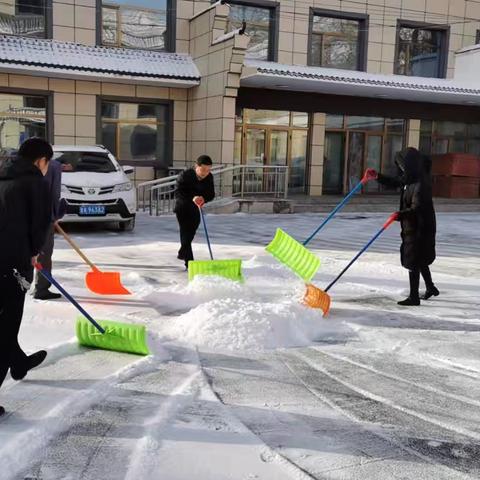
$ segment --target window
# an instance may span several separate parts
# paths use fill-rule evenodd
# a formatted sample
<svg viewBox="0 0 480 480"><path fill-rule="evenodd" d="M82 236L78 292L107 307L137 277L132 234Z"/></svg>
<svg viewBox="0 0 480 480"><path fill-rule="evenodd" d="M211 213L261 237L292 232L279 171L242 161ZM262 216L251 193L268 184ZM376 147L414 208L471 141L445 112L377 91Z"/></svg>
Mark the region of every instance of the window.
<svg viewBox="0 0 480 480"><path fill-rule="evenodd" d="M117 171L116 167L112 162L107 153L88 152L70 151L64 152L56 151L53 158L63 165L68 165L69 167L68 172L84 172L107 173L112 173Z"/></svg>
<svg viewBox="0 0 480 480"><path fill-rule="evenodd" d="M173 0L117 0L113 2L103 1L102 6L102 44L106 46L160 50L174 50L174 38L173 29L175 18Z"/></svg>
<svg viewBox="0 0 480 480"><path fill-rule="evenodd" d="M134 162L138 165L156 166L158 168L168 168L172 163L168 153L170 142L169 116L170 108L166 104L136 103L127 103L102 100L101 105L101 143L113 153L120 162Z"/></svg>
<svg viewBox="0 0 480 480"><path fill-rule="evenodd" d="M323 187L324 193L337 194L349 191L359 182L366 168L373 168L386 175L396 175L396 167L394 161L396 153L402 150L406 142L406 120L379 117L330 115L329 113L326 117L326 124ZM377 183L373 182L363 187L363 191L368 193L389 192Z"/></svg>
<svg viewBox="0 0 480 480"><path fill-rule="evenodd" d="M241 28L245 21L246 27L245 33L250 37L249 45L245 57L253 59L274 61L276 56L276 24L277 6L275 3L263 2L259 5L255 3L245 2L229 1L230 8L229 31Z"/></svg>
<svg viewBox="0 0 480 480"><path fill-rule="evenodd" d="M333 12L324 10L311 9L310 31L309 64L315 66L353 70L366 70L366 58L368 15Z"/></svg>
<svg viewBox="0 0 480 480"><path fill-rule="evenodd" d="M478 28L476 31L476 36L475 43L478 44L480 43L480 31Z"/></svg>
<svg viewBox="0 0 480 480"><path fill-rule="evenodd" d="M34 136L47 138L47 98L40 96L33 96L4 93L0 93L0 157L4 157L8 156L18 149L19 145L27 139Z"/></svg>
<svg viewBox="0 0 480 480"><path fill-rule="evenodd" d="M47 0L3 0L0 4L0 34L16 35L43 38L47 36L46 30Z"/></svg>
<svg viewBox="0 0 480 480"><path fill-rule="evenodd" d="M445 121L423 121L422 119L420 133L420 149L423 153L430 154L459 153L467 153L476 155L480 155L480 123L468 123Z"/></svg>
<svg viewBox="0 0 480 480"><path fill-rule="evenodd" d="M401 75L440 78L445 78L447 66L447 57L448 27L428 28L420 25L406 24L399 23L397 37L397 45L395 67L395 73Z"/></svg>

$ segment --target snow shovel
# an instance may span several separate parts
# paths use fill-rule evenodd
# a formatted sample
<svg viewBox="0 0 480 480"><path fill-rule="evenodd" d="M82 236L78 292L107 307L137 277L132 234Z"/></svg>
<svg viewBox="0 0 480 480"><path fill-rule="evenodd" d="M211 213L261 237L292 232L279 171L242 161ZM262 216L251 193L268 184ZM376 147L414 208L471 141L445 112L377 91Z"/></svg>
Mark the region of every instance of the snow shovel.
<svg viewBox="0 0 480 480"><path fill-rule="evenodd" d="M119 272L102 272L90 261L66 232L56 223L56 229L79 255L90 267L93 271L86 273L85 282L89 290L95 294L104 295L129 295L132 293L122 285Z"/></svg>
<svg viewBox="0 0 480 480"><path fill-rule="evenodd" d="M367 170L362 179L352 190L334 209L315 231L301 244L283 231L278 228L274 238L266 249L270 253L282 263L286 265L305 281L308 282L313 278L320 265L320 260L305 248L318 233L353 196L358 191L370 180L376 178Z"/></svg>
<svg viewBox="0 0 480 480"><path fill-rule="evenodd" d="M356 255L334 280L327 286L325 290L320 289L311 284L307 284L307 289L304 298L304 304L312 308L318 308L322 310L325 317L327 315L330 309L331 299L327 292L331 289L344 274L353 264L376 240L398 217L398 213L394 212L387 220L379 231L374 236Z"/></svg>
<svg viewBox="0 0 480 480"><path fill-rule="evenodd" d="M83 317L78 317L76 325L76 333L78 341L81 345L98 348L141 355L149 355L149 350L146 338L146 328L142 325L129 324L111 321L95 321L83 308L41 265L37 263L35 267L43 276L61 292L64 297L82 313Z"/></svg>
<svg viewBox="0 0 480 480"><path fill-rule="evenodd" d="M201 207L199 207L202 222L204 229L210 256L210 260L206 261L199 261L193 260L189 261L188 266L189 282L197 275L210 275L221 276L234 281L243 281L243 277L241 267L241 260L234 259L228 260L214 260L209 237L204 215Z"/></svg>
<svg viewBox="0 0 480 480"><path fill-rule="evenodd" d="M274 238L265 249L283 264L291 269L292 271L306 282L310 281L316 273L320 265L320 260L302 245L286 233L282 229L278 228Z"/></svg>

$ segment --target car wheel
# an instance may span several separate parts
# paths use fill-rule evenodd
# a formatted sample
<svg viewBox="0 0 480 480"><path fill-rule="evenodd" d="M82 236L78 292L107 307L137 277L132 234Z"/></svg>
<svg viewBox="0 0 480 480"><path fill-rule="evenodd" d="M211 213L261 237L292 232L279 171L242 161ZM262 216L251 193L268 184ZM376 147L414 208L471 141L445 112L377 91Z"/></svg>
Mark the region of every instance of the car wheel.
<svg viewBox="0 0 480 480"><path fill-rule="evenodd" d="M135 226L135 217L132 217L131 219L125 222L121 222L119 223L119 227L120 231L126 232L130 232L134 230Z"/></svg>

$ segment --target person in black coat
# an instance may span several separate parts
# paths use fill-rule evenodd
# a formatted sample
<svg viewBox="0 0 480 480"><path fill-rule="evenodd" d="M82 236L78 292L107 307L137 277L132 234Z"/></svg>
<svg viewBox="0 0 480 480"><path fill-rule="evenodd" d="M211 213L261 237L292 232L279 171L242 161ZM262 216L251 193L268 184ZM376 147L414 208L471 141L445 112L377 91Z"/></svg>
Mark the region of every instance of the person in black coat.
<svg viewBox="0 0 480 480"><path fill-rule="evenodd" d="M200 222L200 215L199 208L202 208L204 204L213 200L215 195L213 176L211 172L212 161L210 157L206 155L201 155L197 160L194 168L187 169L178 176L175 194L176 201L174 211L176 215L180 230L180 238L181 246L179 250L177 258L185 262L185 266L188 270L188 262L194 259L191 244L194 238Z"/></svg>
<svg viewBox="0 0 480 480"><path fill-rule="evenodd" d="M419 286L420 273L423 277L426 287L426 291L422 298L426 300L433 296L438 296L439 292L433 283L429 266L434 262L436 254L435 249L436 223L435 213L432 196L431 173L431 162L430 158L421 154L417 149L411 147L396 155L395 162L399 170L399 175L395 177L389 177L372 171L377 177L378 182L389 187L401 188L400 203L400 209L397 220L401 222L401 235L402 241L400 250L402 266L409 270L410 288L410 293L408 298L397 303L404 306L420 305Z"/></svg>
<svg viewBox="0 0 480 480"><path fill-rule="evenodd" d="M22 144L15 159L8 160L0 169L0 323L2 330L0 337L0 387L9 369L13 380L23 379L28 371L42 363L47 354L43 350L28 356L23 352L18 343L18 336L23 314L25 295L33 279L33 266L44 244L51 221L51 200L43 176L46 172L53 152L49 143L39 138L31 138ZM0 414L5 413L4 409L0 406Z"/></svg>

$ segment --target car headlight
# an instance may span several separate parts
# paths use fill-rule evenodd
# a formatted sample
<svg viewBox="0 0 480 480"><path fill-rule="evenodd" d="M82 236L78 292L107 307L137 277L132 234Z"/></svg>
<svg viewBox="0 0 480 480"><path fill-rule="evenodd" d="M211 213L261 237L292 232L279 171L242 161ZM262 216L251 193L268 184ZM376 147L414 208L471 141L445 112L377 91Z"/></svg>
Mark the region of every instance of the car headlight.
<svg viewBox="0 0 480 480"><path fill-rule="evenodd" d="M127 183L124 183L116 185L115 186L113 190L114 193L117 192L129 191L132 190L133 186L134 185L130 182L125 182Z"/></svg>

